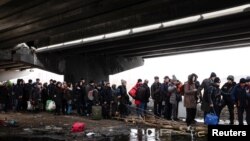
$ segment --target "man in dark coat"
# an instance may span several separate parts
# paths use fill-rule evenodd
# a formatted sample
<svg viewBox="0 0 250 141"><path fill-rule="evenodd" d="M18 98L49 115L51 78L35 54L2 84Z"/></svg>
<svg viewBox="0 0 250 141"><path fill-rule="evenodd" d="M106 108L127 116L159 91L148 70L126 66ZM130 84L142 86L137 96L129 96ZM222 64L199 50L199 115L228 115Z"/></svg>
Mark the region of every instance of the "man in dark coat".
<svg viewBox="0 0 250 141"><path fill-rule="evenodd" d="M138 108L137 111L137 115L141 118L145 116L144 113L145 115L145 106L147 103L150 96L150 91L148 85L147 86L148 80L145 80L143 84L142 85L138 87L137 92L135 99L139 101L140 101L140 102L137 108Z"/></svg>
<svg viewBox="0 0 250 141"><path fill-rule="evenodd" d="M172 110L172 104L170 102L170 95L168 91L168 87L170 82L170 78L167 76L165 76L164 79L164 84L163 82L161 86L161 90L160 92L162 96L165 103L164 108L164 118L168 119L166 120L171 120Z"/></svg>
<svg viewBox="0 0 250 141"><path fill-rule="evenodd" d="M115 84L113 84L111 88L112 88L112 94L111 109L111 115L112 117L116 116L116 115L118 111L118 98L117 97L119 93L118 89L117 89Z"/></svg>
<svg viewBox="0 0 250 141"><path fill-rule="evenodd" d="M207 114L211 112L215 113L218 117L218 121L219 120L221 105L221 91L219 87L220 85L220 78L216 77L213 82L208 89L206 93L204 93L203 98L202 102L203 101L204 103L207 103L206 106L207 107L202 108L207 110L204 110L204 118L205 118Z"/></svg>
<svg viewBox="0 0 250 141"><path fill-rule="evenodd" d="M155 115L160 117L161 115L162 105L163 97L162 97L160 92L161 88L161 85L159 81L159 77L157 76L153 78L155 79L155 80L151 87L151 96L154 101L154 113Z"/></svg>
<svg viewBox="0 0 250 141"><path fill-rule="evenodd" d="M209 87L212 85L215 78L217 76L216 73L213 72L211 73L209 78L203 80L202 83L198 89L198 91L201 95L201 91L204 90L203 94L204 93L206 93Z"/></svg>
<svg viewBox="0 0 250 141"><path fill-rule="evenodd" d="M237 84L234 88L232 92L232 98L237 107L238 117L239 125L243 125L243 114L245 110L246 112L247 108L247 96L245 87L246 83L246 79L245 78L241 78L239 84Z"/></svg>
<svg viewBox="0 0 250 141"><path fill-rule="evenodd" d="M76 105L78 115L86 115L86 111L85 113L86 107L86 88L83 83L82 81L79 81L74 88L74 101Z"/></svg>
<svg viewBox="0 0 250 141"><path fill-rule="evenodd" d="M127 82L125 80L121 80L122 85L118 86L118 89L119 93L117 98L118 98L119 107L118 107L120 114L121 118L122 117L129 115L128 103L129 104L130 104L129 97L127 93L127 89L126 86Z"/></svg>
<svg viewBox="0 0 250 141"><path fill-rule="evenodd" d="M15 98L16 100L15 104L17 104L16 107L16 111L18 111L19 112L22 108L22 101L24 89L23 84L23 80L19 79L17 81L17 85L15 85L13 89Z"/></svg>
<svg viewBox="0 0 250 141"><path fill-rule="evenodd" d="M110 117L110 110L112 98L112 90L110 86L110 83L108 82L106 82L106 84L103 89L103 92L101 96L102 113L104 119L109 119Z"/></svg>
<svg viewBox="0 0 250 141"><path fill-rule="evenodd" d="M150 82L146 79L145 78L143 85L142 85L146 90L145 95L145 99L144 112L144 116L146 114L147 108L147 103L149 102L150 94L150 89L148 85L148 82Z"/></svg>
<svg viewBox="0 0 250 141"><path fill-rule="evenodd" d="M57 82L54 95L54 98L56 106L55 114L58 115L62 114L61 113L62 105L63 96L62 83L61 82Z"/></svg>
<svg viewBox="0 0 250 141"><path fill-rule="evenodd" d="M7 84L6 83L2 84L0 81L0 111L3 110L5 112L7 112L8 106L8 100L9 98Z"/></svg>
<svg viewBox="0 0 250 141"><path fill-rule="evenodd" d="M32 81L33 80L29 79L27 84L25 85L24 89L24 93L25 97L24 95L23 99L27 104L28 99L29 101L32 96L33 91L34 87L33 86ZM27 105L26 108L24 109L27 109Z"/></svg>
<svg viewBox="0 0 250 141"><path fill-rule="evenodd" d="M246 88L247 102L246 119L247 123L249 126L250 124L250 79L249 75L246 79Z"/></svg>
<svg viewBox="0 0 250 141"><path fill-rule="evenodd" d="M54 80L53 81L51 78L50 83L48 86L48 99L53 100L54 99L54 95L56 87Z"/></svg>
<svg viewBox="0 0 250 141"><path fill-rule="evenodd" d="M87 116L91 115L92 113L92 107L94 104L95 97L94 96L96 93L97 92L95 88L95 84L94 81L90 81L88 85L86 87L86 92L85 99L87 106L86 105L87 111Z"/></svg>
<svg viewBox="0 0 250 141"><path fill-rule="evenodd" d="M230 121L230 125L233 125L234 123L234 103L232 99L231 93L236 84L234 81L234 76L230 75L227 78L228 82L227 82L222 86L221 90L223 98L223 102L221 107L221 111L226 105L229 111L230 117L229 116Z"/></svg>

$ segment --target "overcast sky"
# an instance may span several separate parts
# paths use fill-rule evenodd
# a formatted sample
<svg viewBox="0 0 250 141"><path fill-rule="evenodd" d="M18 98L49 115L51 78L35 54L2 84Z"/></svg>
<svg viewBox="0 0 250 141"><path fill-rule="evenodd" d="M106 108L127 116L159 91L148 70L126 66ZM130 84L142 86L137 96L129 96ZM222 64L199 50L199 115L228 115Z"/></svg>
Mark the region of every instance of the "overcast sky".
<svg viewBox="0 0 250 141"><path fill-rule="evenodd" d="M133 69L110 76L110 83L120 84L120 80L124 79L128 81L128 88L135 84L138 78L144 79L148 79L150 81L150 85L153 81L153 76L159 76L162 83L163 77L167 75L172 78L172 75L175 74L178 79L183 82L187 81L188 74L195 73L199 76L198 80L201 81L204 79L209 77L211 72L215 72L222 80L223 84L226 80L226 78L229 74L236 76L236 82L239 82L240 77L244 77L250 74L249 70L250 66L248 66L248 61L250 57L249 52L250 54L250 47L242 48L223 50L202 52L198 53L194 53L170 56L147 59L146 58L143 66Z"/></svg>

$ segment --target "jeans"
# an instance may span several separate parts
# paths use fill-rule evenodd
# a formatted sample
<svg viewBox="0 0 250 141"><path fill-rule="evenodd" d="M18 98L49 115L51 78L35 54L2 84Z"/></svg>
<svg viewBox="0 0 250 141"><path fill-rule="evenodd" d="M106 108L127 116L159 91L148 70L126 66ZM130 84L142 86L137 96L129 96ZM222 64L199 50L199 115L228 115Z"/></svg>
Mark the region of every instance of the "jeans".
<svg viewBox="0 0 250 141"><path fill-rule="evenodd" d="M138 107L137 110L137 115L140 116L144 116L144 111L145 103L143 102L141 102Z"/></svg>

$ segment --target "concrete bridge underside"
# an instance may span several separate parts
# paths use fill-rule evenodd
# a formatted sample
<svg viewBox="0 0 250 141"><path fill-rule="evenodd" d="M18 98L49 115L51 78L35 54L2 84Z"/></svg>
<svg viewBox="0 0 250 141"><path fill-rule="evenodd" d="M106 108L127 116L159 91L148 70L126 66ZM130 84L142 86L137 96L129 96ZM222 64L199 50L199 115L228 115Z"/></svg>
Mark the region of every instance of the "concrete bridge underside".
<svg viewBox="0 0 250 141"><path fill-rule="evenodd" d="M241 13L221 17L208 20L202 20L190 23L132 35L98 41L85 44L81 44L40 53L35 53L34 50L41 47L93 36L146 25L183 18L191 16L247 4L248 0L240 0L234 1L222 0L218 1L204 0L100 0L90 0L86 1L78 0L71 1L51 0L5 0L0 3L0 47L1 51L0 62L0 72L15 69L26 69L32 67L37 67L65 75L65 80L75 82L82 77L88 80L93 80L108 79L108 75L120 72L143 65L143 58L184 53L242 47L249 46L250 32L250 14L249 9ZM30 47L13 48L19 43L25 43ZM36 48L31 48L32 45Z"/></svg>

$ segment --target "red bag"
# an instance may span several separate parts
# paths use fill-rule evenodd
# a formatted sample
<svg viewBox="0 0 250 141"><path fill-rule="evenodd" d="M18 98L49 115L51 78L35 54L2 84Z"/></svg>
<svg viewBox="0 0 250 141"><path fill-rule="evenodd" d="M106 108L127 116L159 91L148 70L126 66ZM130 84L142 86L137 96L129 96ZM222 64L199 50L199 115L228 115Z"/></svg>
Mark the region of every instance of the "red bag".
<svg viewBox="0 0 250 141"><path fill-rule="evenodd" d="M133 98L135 98L136 97L137 87L135 86L129 91L129 95Z"/></svg>
<svg viewBox="0 0 250 141"><path fill-rule="evenodd" d="M137 100L135 100L135 105L140 105L141 103L141 101Z"/></svg>
<svg viewBox="0 0 250 141"><path fill-rule="evenodd" d="M85 123L81 122L75 122L72 126L72 127L71 131L74 132L80 132L84 131L85 127Z"/></svg>

